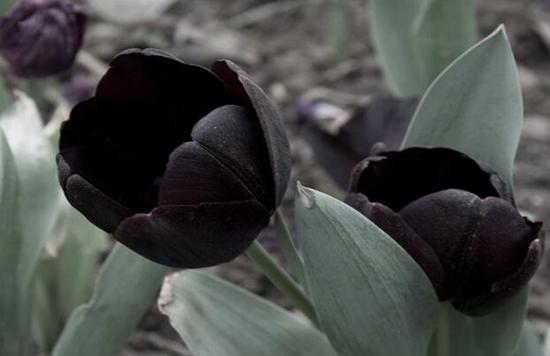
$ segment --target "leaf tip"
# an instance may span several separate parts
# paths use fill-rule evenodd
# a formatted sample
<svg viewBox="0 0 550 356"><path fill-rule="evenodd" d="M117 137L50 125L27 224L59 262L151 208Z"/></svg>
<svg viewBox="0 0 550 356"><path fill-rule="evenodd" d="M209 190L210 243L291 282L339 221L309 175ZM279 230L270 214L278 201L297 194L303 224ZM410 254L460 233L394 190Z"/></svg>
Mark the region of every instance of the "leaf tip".
<svg viewBox="0 0 550 356"><path fill-rule="evenodd" d="M490 38L499 37L503 39L507 42L509 42L507 33L505 25L501 23L497 27L487 38Z"/></svg>
<svg viewBox="0 0 550 356"><path fill-rule="evenodd" d="M311 209L315 204L315 198L312 190L309 188L303 186L299 180L297 183L297 190L298 198L304 208Z"/></svg>
<svg viewBox="0 0 550 356"><path fill-rule="evenodd" d="M174 296L173 292L175 280L179 277L182 272L177 272L179 273L174 273L166 276L164 279L158 299L157 305L162 314L167 314L166 310L169 305L173 302Z"/></svg>

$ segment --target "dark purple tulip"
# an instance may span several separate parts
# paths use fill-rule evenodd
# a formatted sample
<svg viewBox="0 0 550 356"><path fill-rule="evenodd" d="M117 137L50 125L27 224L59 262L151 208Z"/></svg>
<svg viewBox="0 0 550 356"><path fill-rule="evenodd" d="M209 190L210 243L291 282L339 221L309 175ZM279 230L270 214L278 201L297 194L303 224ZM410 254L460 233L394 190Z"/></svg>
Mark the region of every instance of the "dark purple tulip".
<svg viewBox="0 0 550 356"><path fill-rule="evenodd" d="M527 283L534 274L543 253L544 233L542 223L530 221L519 214L507 193L504 182L491 169L461 153L447 148L422 148L416 147L397 151L381 152L367 158L356 166L352 174L347 202L375 223L405 249L423 269L429 277L441 300L448 300L459 310L468 315L477 316L489 314Z"/></svg>
<svg viewBox="0 0 550 356"><path fill-rule="evenodd" d="M61 130L58 164L60 181L68 200L94 224L113 235L119 241L146 258L168 266L192 268L214 265L229 261L244 251L268 223L270 216L281 201L288 183L290 168L289 147L282 122L273 104L260 88L236 65L228 61L213 63L212 70L184 63L169 54L153 49L124 51L114 58L108 71L98 85L95 96L76 105Z"/></svg>
<svg viewBox="0 0 550 356"><path fill-rule="evenodd" d="M65 70L71 66L81 45L86 21L86 17L80 6L68 1L58 0L21 0L13 7L8 15L0 19L0 54L8 63L12 72L21 77L42 77L52 75Z"/></svg>

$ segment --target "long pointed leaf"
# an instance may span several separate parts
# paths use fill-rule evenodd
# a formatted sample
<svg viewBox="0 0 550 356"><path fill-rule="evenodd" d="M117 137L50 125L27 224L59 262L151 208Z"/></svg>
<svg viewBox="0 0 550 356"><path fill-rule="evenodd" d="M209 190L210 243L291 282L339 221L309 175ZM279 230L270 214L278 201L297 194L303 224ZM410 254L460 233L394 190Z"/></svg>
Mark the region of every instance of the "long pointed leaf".
<svg viewBox="0 0 550 356"><path fill-rule="evenodd" d="M429 84L429 80L423 76L423 72L419 70L420 65L416 60L416 52L411 36L411 32L418 13L426 0L370 0L368 9L370 28L377 55L386 79L390 87L395 94L406 97L420 94Z"/></svg>
<svg viewBox="0 0 550 356"><path fill-rule="evenodd" d="M429 146L444 146L458 150L487 163L512 187L513 164L517 149L522 125L523 106L516 64L504 28L500 28L473 47L449 66L432 84L419 105L404 142L404 146L424 145Z"/></svg>
<svg viewBox="0 0 550 356"><path fill-rule="evenodd" d="M144 314L156 298L167 268L145 259L121 245L117 244L100 270L94 294L89 304L77 308L71 316L52 354L54 356L114 356L120 351Z"/></svg>
<svg viewBox="0 0 550 356"><path fill-rule="evenodd" d="M414 96L422 94L429 85L442 70L462 53L475 43L477 35L477 27L474 10L473 0L370 0L368 9L373 41L385 76L393 92L401 96Z"/></svg>
<svg viewBox="0 0 550 356"><path fill-rule="evenodd" d="M327 195L308 188L299 188L300 196L296 199L295 212L299 232L303 242L302 248L306 271L307 286L321 325L337 351L343 356L367 355L372 356L425 356L435 325L439 303L430 281L423 271L405 251L379 228L351 207Z"/></svg>
<svg viewBox="0 0 550 356"><path fill-rule="evenodd" d="M163 289L162 297L159 301L161 309L169 318L171 323L189 347L195 356L217 356L228 355L253 356L337 356L325 336L311 325L307 320L299 318L279 307L231 284L203 272L189 270L168 278Z"/></svg>
<svg viewBox="0 0 550 356"><path fill-rule="evenodd" d="M6 345L18 344L19 350L14 355L26 355L29 349L21 345L30 343L30 313L33 291L32 280L38 261L40 252L53 226L57 213L57 204L59 195L53 151L43 132L42 123L34 102L21 93L16 96L16 101L0 114L0 127L5 138L3 145L6 152L8 146L12 158L8 159L5 153L3 165L10 164L3 168L16 175L17 187L13 184L12 188L2 187L4 197L9 200L2 204L7 204L0 213L7 217L1 227L6 231L1 243L6 245L0 249L9 255L0 258L2 279L10 280L1 286L6 292L1 302L2 306L0 317L3 329L8 328L12 334L13 342L6 339L0 340L0 350L3 355L13 355L5 350Z"/></svg>
<svg viewBox="0 0 550 356"><path fill-rule="evenodd" d="M475 14L474 0L426 0L422 5L416 17L412 30L412 38L414 45L415 56L419 65L418 69L422 71L424 78L430 82L438 76L444 69L477 41L477 24Z"/></svg>
<svg viewBox="0 0 550 356"><path fill-rule="evenodd" d="M90 223L76 210L71 207L67 201L62 200L63 212L60 216L55 230L47 244L47 253L43 254L37 273L37 293L35 297L34 320L33 324L34 332L43 351L50 352L70 315L75 308L91 299L95 279L97 273L100 254L107 249L107 234Z"/></svg>
<svg viewBox="0 0 550 356"><path fill-rule="evenodd" d="M29 351L30 323L30 305L28 296L24 293L27 285L18 273L18 265L25 263L21 259L21 252L24 244L19 217L18 182L14 158L4 134L0 128L0 177L1 181L0 192L0 315L0 354L10 356L27 355Z"/></svg>
<svg viewBox="0 0 550 356"><path fill-rule="evenodd" d="M17 99L5 112L0 115L0 124L13 154L20 183L19 194L19 204L23 243L21 253L20 276L26 284L30 282L38 261L40 252L54 225L58 212L60 194L53 150L49 141L43 132L43 125L36 106L33 101L22 93L18 93Z"/></svg>

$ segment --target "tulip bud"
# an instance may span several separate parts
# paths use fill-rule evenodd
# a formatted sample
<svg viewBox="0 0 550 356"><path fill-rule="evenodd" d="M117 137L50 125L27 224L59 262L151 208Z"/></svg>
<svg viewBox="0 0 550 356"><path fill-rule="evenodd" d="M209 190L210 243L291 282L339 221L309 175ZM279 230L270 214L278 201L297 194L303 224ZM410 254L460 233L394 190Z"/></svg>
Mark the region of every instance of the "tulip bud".
<svg viewBox="0 0 550 356"><path fill-rule="evenodd" d="M86 17L79 5L63 0L22 0L12 8L8 15L0 19L0 54L8 63L13 73L21 77L40 77L52 75L67 69L71 66L82 42Z"/></svg>
<svg viewBox="0 0 550 356"><path fill-rule="evenodd" d="M119 241L145 257L164 265L189 268L209 266L229 261L244 251L266 225L284 195L289 178L290 166L289 147L282 122L274 106L264 93L239 67L228 61L215 62L211 71L205 68L184 63L164 52L149 49L126 51L115 57L110 68L98 85L95 96L76 105L61 129L58 165L61 185L69 202L97 226L110 233Z"/></svg>
<svg viewBox="0 0 550 356"><path fill-rule="evenodd" d="M352 175L347 202L375 223L406 250L423 269L430 279L440 299L450 301L454 307L468 315L477 316L492 312L524 286L536 271L543 252L544 234L542 223L532 222L518 213L509 197L504 183L491 169L459 152L445 148L422 148L416 147L399 151L381 152L364 160L355 167Z"/></svg>

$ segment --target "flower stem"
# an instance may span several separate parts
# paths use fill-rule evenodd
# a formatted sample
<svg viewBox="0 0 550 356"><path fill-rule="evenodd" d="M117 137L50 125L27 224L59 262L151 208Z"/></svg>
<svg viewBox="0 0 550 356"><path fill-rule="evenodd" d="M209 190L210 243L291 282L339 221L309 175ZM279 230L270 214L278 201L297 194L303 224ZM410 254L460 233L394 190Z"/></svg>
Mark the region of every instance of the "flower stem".
<svg viewBox="0 0 550 356"><path fill-rule="evenodd" d="M291 271L295 276L300 284L304 285L305 281L305 276L303 262L293 242L291 234L286 223L285 218L280 209L278 209L275 214L275 219L274 221L277 238L289 267Z"/></svg>
<svg viewBox="0 0 550 356"><path fill-rule="evenodd" d="M87 70L95 76L100 78L104 75L108 68L108 65L96 57L91 53L84 50L80 50L76 58L76 62Z"/></svg>
<svg viewBox="0 0 550 356"><path fill-rule="evenodd" d="M445 306L441 308L439 317L438 326L436 332L437 356L445 356L449 355L449 326L448 308L449 307Z"/></svg>
<svg viewBox="0 0 550 356"><path fill-rule="evenodd" d="M310 301L301 288L281 267L265 249L255 240L246 252L247 256L260 268L265 275L274 285L278 289L293 302L295 306L301 310L313 323L317 325L317 321L314 309Z"/></svg>

